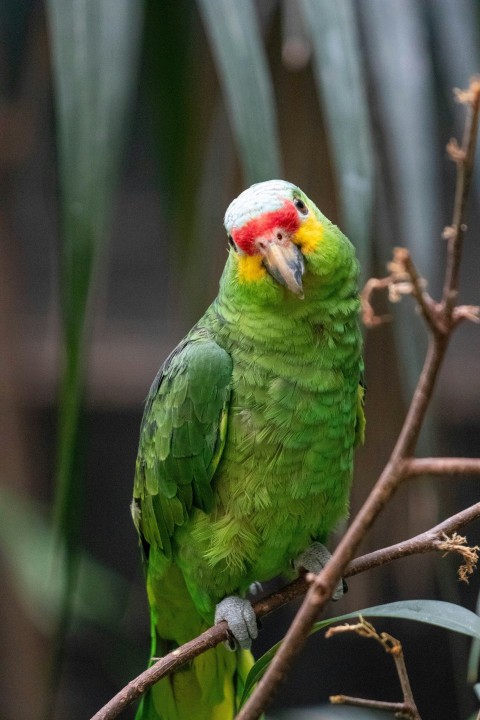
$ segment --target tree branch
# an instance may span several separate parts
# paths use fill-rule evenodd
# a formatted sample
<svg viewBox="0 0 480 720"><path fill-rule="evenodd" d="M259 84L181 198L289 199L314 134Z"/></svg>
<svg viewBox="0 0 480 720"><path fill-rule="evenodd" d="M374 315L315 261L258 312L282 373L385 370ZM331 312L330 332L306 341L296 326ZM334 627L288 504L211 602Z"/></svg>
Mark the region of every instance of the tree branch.
<svg viewBox="0 0 480 720"><path fill-rule="evenodd" d="M444 332L439 311L440 307L425 290L426 280L420 276L413 261L410 253L408 249L401 247L394 249L394 256L393 261L389 264L389 268L392 272L391 276L393 285L390 294L390 298L395 301L400 300L402 294L411 294L417 302L421 312L430 330L435 334ZM392 297L392 291L397 286L397 294Z"/></svg>
<svg viewBox="0 0 480 720"><path fill-rule="evenodd" d="M374 551L350 562L343 577L348 577L401 558L416 554L422 554L439 549L438 545L444 537L451 535L472 521L480 517L480 502L458 513L432 528L412 538L382 549Z"/></svg>
<svg viewBox="0 0 480 720"><path fill-rule="evenodd" d="M223 621L167 655L130 682L101 709L90 720L112 720L126 707L137 699L150 687L161 678L173 672L190 660L226 639L227 623ZM410 539L357 558L350 563L346 569L344 576L350 577L406 556L439 550L438 545L444 537L457 531L473 520L480 517L480 502L456 514L433 528ZM280 590L256 602L253 607L258 618L263 617L289 602L305 594L309 586L306 575L302 575Z"/></svg>
<svg viewBox="0 0 480 720"><path fill-rule="evenodd" d="M337 695L329 697L331 704L346 704L352 706L382 710L395 713L395 717L406 717L400 713L405 713L406 708L404 703L372 700L359 698L343 695Z"/></svg>
<svg viewBox="0 0 480 720"><path fill-rule="evenodd" d="M404 476L402 463L413 454L453 328L453 311L458 292L458 279L464 229L464 216L474 158L480 101L480 82L473 79L466 94L458 98L468 106L463 142L457 157L457 179L452 226L448 239L446 271L442 304L440 312L445 332L432 332L424 365L400 434L385 469L340 542L331 559L321 573L315 577L310 588L277 653L249 699L237 716L238 720L257 720L269 704L278 685L285 677L293 660L305 643L315 619L328 600L360 543L383 508L393 495Z"/></svg>
<svg viewBox="0 0 480 720"><path fill-rule="evenodd" d="M436 458L411 458L404 461L403 466L403 474L407 478L423 475L459 475L480 474L480 458L449 458L438 457Z"/></svg>

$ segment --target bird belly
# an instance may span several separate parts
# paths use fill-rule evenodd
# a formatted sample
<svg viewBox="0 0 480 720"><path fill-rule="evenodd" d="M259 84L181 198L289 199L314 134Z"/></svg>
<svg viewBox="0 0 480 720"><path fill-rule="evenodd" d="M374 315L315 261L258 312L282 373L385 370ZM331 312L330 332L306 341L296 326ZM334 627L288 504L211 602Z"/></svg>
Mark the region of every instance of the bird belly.
<svg viewBox="0 0 480 720"><path fill-rule="evenodd" d="M329 532L338 520L346 515L352 471L353 434L355 406L353 397L345 417L333 416L331 405L325 406L321 393L309 393L307 414L305 397L292 407L264 414L261 419L258 412L243 409L233 413L231 430L234 437L231 448L226 448L225 478L219 478L219 496L227 514L233 517L241 517L244 525L249 527L256 540L256 550L249 560L254 579L263 580L288 570L291 561L314 539L325 541ZM321 415L330 415L329 421L322 421ZM342 391L336 401L344 400Z"/></svg>

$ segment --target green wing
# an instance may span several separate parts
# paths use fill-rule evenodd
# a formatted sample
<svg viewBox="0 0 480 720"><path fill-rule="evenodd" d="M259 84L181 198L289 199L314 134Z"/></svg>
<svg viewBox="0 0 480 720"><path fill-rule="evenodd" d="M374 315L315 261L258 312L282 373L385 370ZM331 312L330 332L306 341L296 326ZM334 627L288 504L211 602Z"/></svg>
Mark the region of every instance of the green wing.
<svg viewBox="0 0 480 720"><path fill-rule="evenodd" d="M193 332L173 351L160 370L149 392L142 422L136 468L132 512L135 524L142 538L150 546L161 550L168 560L172 555L171 539L176 527L185 523L193 506L208 513L214 500L211 481L221 456L225 442L228 406L230 395L232 368L231 357L212 338L208 331L201 329Z"/></svg>

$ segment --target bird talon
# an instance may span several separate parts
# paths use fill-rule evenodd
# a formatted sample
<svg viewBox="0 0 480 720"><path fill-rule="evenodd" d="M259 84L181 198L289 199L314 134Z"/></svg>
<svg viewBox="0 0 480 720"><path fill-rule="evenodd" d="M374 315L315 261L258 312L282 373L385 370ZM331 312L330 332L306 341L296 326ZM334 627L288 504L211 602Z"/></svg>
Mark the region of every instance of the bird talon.
<svg viewBox="0 0 480 720"><path fill-rule="evenodd" d="M226 634L227 636L227 640L226 638L225 644L229 650L234 651L238 648L238 644L233 634L229 628L227 628Z"/></svg>
<svg viewBox="0 0 480 720"><path fill-rule="evenodd" d="M254 581L249 587L249 594L256 596L263 592L263 587L261 583L257 581Z"/></svg>
<svg viewBox="0 0 480 720"><path fill-rule="evenodd" d="M331 554L325 546L319 542L313 542L309 547L294 560L294 567L298 572L305 571L316 575L321 572L331 558ZM344 585L346 586L342 578L339 582L332 595L332 600L335 601L341 599L346 591Z"/></svg>
<svg viewBox="0 0 480 720"><path fill-rule="evenodd" d="M246 649L250 648L252 640L256 638L258 634L258 629L256 616L251 604L247 599L242 598L235 596L229 596L217 604L215 612L215 624L224 620L228 622L228 638L225 644L229 649L234 650L239 648Z"/></svg>

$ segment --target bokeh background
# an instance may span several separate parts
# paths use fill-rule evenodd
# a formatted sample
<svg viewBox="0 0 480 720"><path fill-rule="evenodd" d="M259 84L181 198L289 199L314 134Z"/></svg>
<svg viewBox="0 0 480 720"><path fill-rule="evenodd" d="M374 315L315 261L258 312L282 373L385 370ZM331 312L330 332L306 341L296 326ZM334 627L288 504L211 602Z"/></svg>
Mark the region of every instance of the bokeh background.
<svg viewBox="0 0 480 720"><path fill-rule="evenodd" d="M394 245L408 245L434 296L440 292L445 253L442 229L451 219L456 171L444 152L449 137L461 134L464 111L452 94L480 70L480 5L474 0L183 0L174 3L133 0L3 0L0 9L0 564L0 718L88 718L147 663L149 639L141 563L129 507L142 403L160 363L214 297L227 250L222 221L226 205L247 184L279 175L300 185L357 246L364 279L383 274ZM389 455L420 367L426 343L425 332L409 298L391 310L379 296L379 311L392 312L392 322L366 334L367 444L358 453L351 512L360 506ZM281 709L321 706L335 693L400 700L395 671L380 649L354 637L314 637L274 701L272 716ZM391 620L378 626L402 639L416 699L423 719L467 720L478 706L472 687L476 670L469 639L427 626ZM439 382L420 453L480 455L480 338L478 326L464 324L456 334ZM430 556L407 559L351 580L348 596L329 612L337 614L403 598L437 598L476 608L478 576L465 587L456 583L456 559ZM362 550L366 551L407 538L478 500L478 478L409 480L377 522ZM472 192L462 274L462 303L480 302L479 164ZM282 635L295 609L290 608L267 619L255 650L258 655ZM310 710L306 718L368 717L352 711ZM479 542L479 523L467 528L470 543Z"/></svg>

